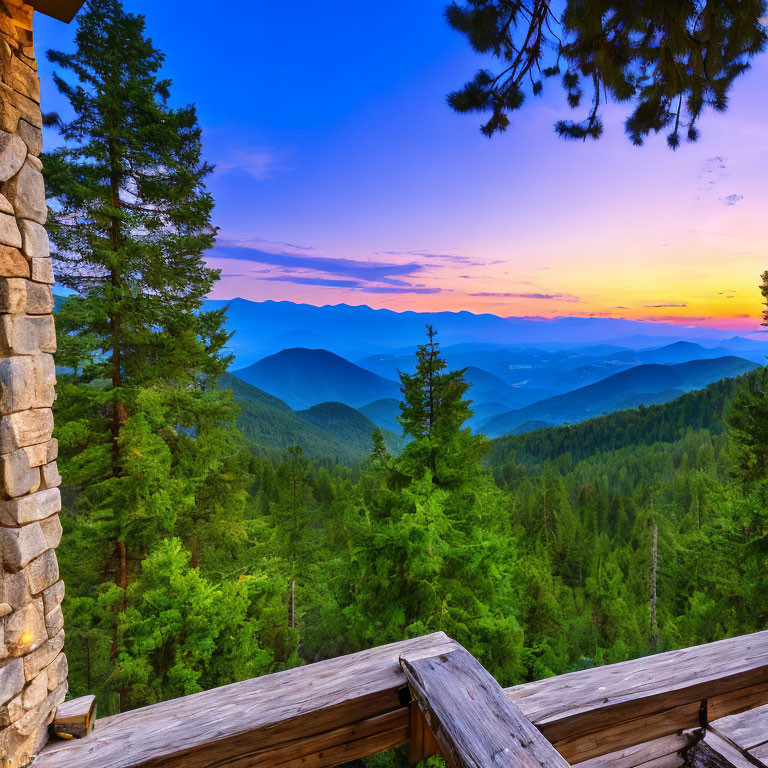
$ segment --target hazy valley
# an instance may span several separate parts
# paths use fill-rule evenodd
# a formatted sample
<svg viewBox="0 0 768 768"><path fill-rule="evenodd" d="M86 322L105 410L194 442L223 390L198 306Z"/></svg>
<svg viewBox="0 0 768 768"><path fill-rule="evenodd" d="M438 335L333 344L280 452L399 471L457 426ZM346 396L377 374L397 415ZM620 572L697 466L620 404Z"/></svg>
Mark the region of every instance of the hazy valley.
<svg viewBox="0 0 768 768"><path fill-rule="evenodd" d="M318 307L281 302L253 302L237 299L228 304L227 328L234 333L229 346L236 359L224 384L233 389L242 409L241 424L250 438L267 449L282 449L297 443L310 455L348 462L362 457L370 448L370 433L377 426L384 430L389 449L396 450L401 445L399 372L413 373L416 358L413 351L427 323L435 323L449 370L464 370L474 413L468 425L492 438L583 421L616 411L669 402L692 390L752 371L765 361L767 346L759 334L729 337L726 332L620 320L567 318L549 321L455 313L399 313L345 305ZM398 345L413 336L414 348L404 348Z"/></svg>

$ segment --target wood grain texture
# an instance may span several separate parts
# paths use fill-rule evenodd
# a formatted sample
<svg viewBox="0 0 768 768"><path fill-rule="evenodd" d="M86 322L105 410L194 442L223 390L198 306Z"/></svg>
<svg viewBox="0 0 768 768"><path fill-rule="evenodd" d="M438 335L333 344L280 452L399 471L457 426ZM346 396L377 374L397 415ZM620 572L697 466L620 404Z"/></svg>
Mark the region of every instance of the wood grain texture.
<svg viewBox="0 0 768 768"><path fill-rule="evenodd" d="M768 703L768 683L766 683L707 698L707 710L708 720L711 722L723 717L752 709Z"/></svg>
<svg viewBox="0 0 768 768"><path fill-rule="evenodd" d="M415 660L453 650L459 646L442 632L238 683L99 720L87 739L50 744L36 761L36 768L211 768L215 766L291 765L291 761L278 762L276 754L266 761L264 753L288 745L288 755L307 739L320 739L314 746L325 756L298 754L302 766L332 765L389 748L394 742L405 743L408 737L407 704L402 703L397 691L407 684L398 660L403 653ZM404 725L392 727L391 721L375 721L379 716L391 714L400 709ZM364 730L351 749L349 727ZM380 732L367 730L378 722Z"/></svg>
<svg viewBox="0 0 768 768"><path fill-rule="evenodd" d="M425 718L418 704L413 700L409 707L410 730L409 747L409 761L411 765L415 765L426 758L439 753L439 747L431 731L427 725Z"/></svg>
<svg viewBox="0 0 768 768"><path fill-rule="evenodd" d="M762 745L752 749L749 753L752 759L759 765L768 766L768 743Z"/></svg>
<svg viewBox="0 0 768 768"><path fill-rule="evenodd" d="M690 739L685 733L676 733L664 737L647 741L594 758L574 764L573 768L636 768L658 759L677 754L690 745Z"/></svg>
<svg viewBox="0 0 768 768"><path fill-rule="evenodd" d="M747 751L768 742L768 706L763 706L742 713L722 718L711 723L711 730L729 741L741 749Z"/></svg>
<svg viewBox="0 0 768 768"><path fill-rule="evenodd" d="M681 752L679 752L661 756L650 761L641 764L636 768L682 768L682 766L686 765L686 761Z"/></svg>
<svg viewBox="0 0 768 768"><path fill-rule="evenodd" d="M440 633L251 680L97 721L95 731L83 741L50 744L36 763L36 768L246 768L325 768L404 744L411 738L411 758L427 757L437 749L430 729L414 717L402 695L407 680L399 661L401 656L415 669L426 659L461 651L469 657L464 666L473 669L461 691L483 679L482 696L498 697L499 713L506 718L509 704L515 705L516 728L531 719L561 754L560 768L568 761L590 768L614 766L599 759L614 756L617 768L675 768L679 752L642 751L642 746L677 738L682 730L698 727L704 718L722 720L734 713L763 704L768 693L768 631L706 645L557 677L502 691L484 668L456 643ZM752 760L768 761L768 744L757 745L751 752ZM534 744L535 729L526 732ZM709 741L700 751L713 751ZM488 722L497 727L496 713Z"/></svg>
<svg viewBox="0 0 768 768"><path fill-rule="evenodd" d="M498 683L472 655L463 648L458 649L429 658L414 659L404 655L401 662L410 687L440 748L440 753L452 768L567 768L567 762L504 694Z"/></svg>
<svg viewBox="0 0 768 768"><path fill-rule="evenodd" d="M556 742L554 746L570 763L578 763L652 739L659 738L685 730L697 723L700 707L699 701L658 712L648 716L614 724L586 733L579 733Z"/></svg>
<svg viewBox="0 0 768 768"><path fill-rule="evenodd" d="M640 725L641 718L727 693L752 688L768 683L768 630L704 645L568 674L507 689L505 693L544 734L553 743L634 720ZM627 742L626 747L649 739L639 731L634 742ZM675 727L693 727L698 723L696 717L691 723Z"/></svg>
<svg viewBox="0 0 768 768"><path fill-rule="evenodd" d="M688 755L688 763L691 768L756 768L755 763L751 762L742 752L729 742L709 730L705 735L690 751Z"/></svg>
<svg viewBox="0 0 768 768"><path fill-rule="evenodd" d="M298 737L272 748L245 753L234 759L228 758L214 764L218 768L251 768L255 766L269 766L273 768L284 768L295 765L307 768L327 768L404 745L409 739L409 716L407 707L401 707L393 712L308 738Z"/></svg>
<svg viewBox="0 0 768 768"><path fill-rule="evenodd" d="M52 726L54 733L61 738L82 738L89 734L93 728L96 711L96 701L95 696L86 696L66 701L58 707Z"/></svg>

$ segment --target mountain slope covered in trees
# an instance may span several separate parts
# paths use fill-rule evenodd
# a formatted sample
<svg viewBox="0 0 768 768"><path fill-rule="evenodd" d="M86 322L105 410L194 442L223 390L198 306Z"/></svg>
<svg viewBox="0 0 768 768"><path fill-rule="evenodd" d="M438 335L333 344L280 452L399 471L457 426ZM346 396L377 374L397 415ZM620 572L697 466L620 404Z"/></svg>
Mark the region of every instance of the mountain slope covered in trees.
<svg viewBox="0 0 768 768"><path fill-rule="evenodd" d="M294 411L286 403L230 374L224 374L219 380L219 387L233 392L235 402L239 409L237 420L238 427L248 439L254 451L261 454L276 457L292 446L300 446L306 455L312 459L349 465L358 465L372 449L372 435L377 425L357 411L339 403L324 403L303 411ZM394 434L385 430L384 437L388 449L394 452L399 450L402 441Z"/></svg>
<svg viewBox="0 0 768 768"><path fill-rule="evenodd" d="M117 0L91 0L79 15L76 52L50 55L63 73L57 82L71 105L72 122L61 125L64 141L44 160L51 194L52 238L63 276L73 291L58 313L60 379L55 407L63 487L61 566L71 696L97 694L101 713L109 714L428 632L444 631L459 640L504 685L762 629L768 621L768 396L757 372L685 395L674 402L492 442L470 428L470 381L443 356L432 325L423 339L424 313L234 301L224 330L224 305L204 301L220 276L203 258L215 239L200 130L192 107L169 107L168 82L159 75L163 56L146 36L144 18L125 13ZM636 365L630 353L659 340L635 334L670 334L670 327L599 318L526 319L436 312L451 344L484 344L455 350L513 387L587 380L614 365ZM269 392L227 374L233 315L268 333L267 345L306 338L344 343L357 358L387 350L415 358L395 383L329 353L292 355L293 366L256 364ZM698 360L655 384L657 395L705 385L716 361ZM353 406L393 416L392 398L401 399L402 448ZM634 371L635 389L602 384L604 399L646 393L654 378ZM489 349L486 340L520 344L522 336L542 349ZM721 331L692 327L686 335L720 342ZM503 391L493 379L482 377L493 396ZM405 765L406 756L395 754L388 764ZM739 373L738 362L718 375ZM768 272L760 291L768 298Z"/></svg>
<svg viewBox="0 0 768 768"><path fill-rule="evenodd" d="M506 436L492 440L488 460L493 465L503 464L512 459L529 465L555 459L564 454L570 454L573 459L578 461L600 452L606 452L632 446L649 445L660 442L674 442L684 437L687 432L705 430L715 436L722 436L727 430L726 420L736 389L751 382L759 382L763 374L761 369L741 377L722 379L702 389L687 393L665 404L629 409L598 417L573 425L546 428L518 436Z"/></svg>
<svg viewBox="0 0 768 768"><path fill-rule="evenodd" d="M743 374L758 367L755 363L733 356L707 360L697 360L673 365L643 364L615 374L595 383L570 392L535 403L531 406L494 417L481 428L492 437L511 433L515 428L528 421L537 420L553 423L576 422L605 413L639 406L668 402L689 390L701 388L714 381Z"/></svg>

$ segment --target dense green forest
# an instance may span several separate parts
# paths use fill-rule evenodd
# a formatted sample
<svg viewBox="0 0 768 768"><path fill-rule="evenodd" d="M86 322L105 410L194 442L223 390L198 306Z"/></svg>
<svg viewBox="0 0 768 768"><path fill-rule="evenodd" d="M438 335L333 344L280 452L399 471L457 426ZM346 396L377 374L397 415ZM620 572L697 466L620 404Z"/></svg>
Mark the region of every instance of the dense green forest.
<svg viewBox="0 0 768 768"><path fill-rule="evenodd" d="M406 385L405 425L413 439L398 457L390 455L379 434L363 467L310 461L296 448L278 457L252 444L240 470L248 475L247 502L225 538L194 542L191 522L155 546L143 562L136 562L126 596L76 565L84 556L78 528L87 522L70 513L61 552L70 592L67 616L74 691L99 690L108 710L118 707L117 686L128 686L130 707L441 628L462 641L505 685L759 629L766 624L764 515L752 497L762 489L732 477L738 462L727 420L742 398L761 403L761 373L717 383L665 405L614 414L580 424L489 442L460 426L467 413L462 377L440 373L439 348L429 345L421 350L425 369ZM653 526L658 527L657 626L650 624ZM440 394L431 413L423 394L429 376ZM196 567L190 567L191 551L197 548Z"/></svg>
<svg viewBox="0 0 768 768"><path fill-rule="evenodd" d="M65 503L60 561L69 596L65 603L71 693L97 693L105 714L439 629L453 635L505 685L754 630L766 625L768 411L761 372L715 384L665 405L627 411L580 424L490 442L465 426L471 412L463 371L447 371L434 330L418 349L415 373L401 375L403 443L364 422L348 422L356 441L370 441L364 462L346 463L349 444L325 444L313 430L339 418L338 409L297 411L230 378L221 312L201 312L202 302L219 276L202 261L215 236L195 109L167 107L168 83L158 78L162 56L145 37L142 18L126 14L116 0L94 0L79 21L77 54L50 56L78 85L56 79L78 117L61 127L66 144L46 158L53 217L52 236L60 275L73 292L58 311L60 378L56 414ZM319 462L293 445L293 435L326 452ZM659 599L654 624L649 603L654 579ZM658 573L652 571L654 530L658 532Z"/></svg>

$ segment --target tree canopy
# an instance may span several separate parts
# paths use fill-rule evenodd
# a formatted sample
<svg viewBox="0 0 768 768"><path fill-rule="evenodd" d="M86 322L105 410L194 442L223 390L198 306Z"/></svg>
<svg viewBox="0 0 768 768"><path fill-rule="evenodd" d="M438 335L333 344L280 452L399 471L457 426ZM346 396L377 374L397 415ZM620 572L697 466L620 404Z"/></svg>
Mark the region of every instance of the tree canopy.
<svg viewBox="0 0 768 768"><path fill-rule="evenodd" d="M650 133L666 132L669 146L677 149L683 137L694 142L699 136L698 122L706 107L721 112L727 108L729 92L736 78L749 69L752 58L764 49L767 41L765 0L670 0L662 3L657 0L567 0L563 4L545 0L453 0L445 10L450 26L464 34L475 51L493 56L498 62L497 72L481 68L473 79L447 97L456 112L477 112L489 115L481 130L489 137L508 128L511 113L523 107L527 94L541 94L545 79L559 77L570 107L579 109L589 102L581 119L560 119L554 126L559 136L569 139L598 139L604 131L600 111L608 100L629 104L630 112L625 122L625 131L632 142L639 146Z"/></svg>

